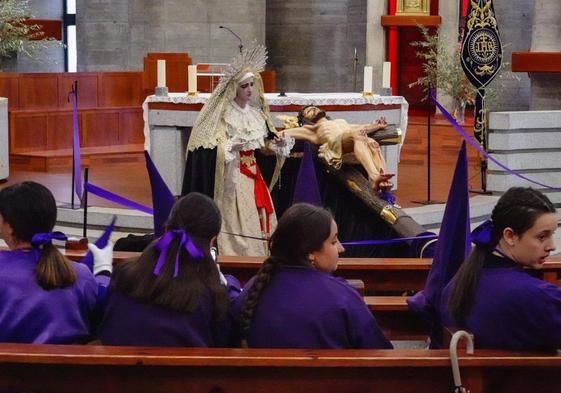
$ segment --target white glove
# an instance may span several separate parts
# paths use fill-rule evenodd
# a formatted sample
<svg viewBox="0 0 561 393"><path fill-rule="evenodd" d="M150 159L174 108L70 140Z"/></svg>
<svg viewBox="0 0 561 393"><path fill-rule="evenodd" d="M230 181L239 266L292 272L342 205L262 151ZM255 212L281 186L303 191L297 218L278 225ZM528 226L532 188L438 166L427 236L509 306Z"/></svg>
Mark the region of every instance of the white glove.
<svg viewBox="0 0 561 393"><path fill-rule="evenodd" d="M100 249L94 244L89 243L88 248L93 256L94 261L93 266L93 274L96 275L103 271L108 271L111 273L113 269L113 242L109 241L106 247Z"/></svg>
<svg viewBox="0 0 561 393"><path fill-rule="evenodd" d="M222 272L221 273L220 267L217 261L218 252L215 246L210 248L210 253L212 258L215 262L219 273L219 277L220 281L223 286L227 286L229 284L228 283L225 277Z"/></svg>

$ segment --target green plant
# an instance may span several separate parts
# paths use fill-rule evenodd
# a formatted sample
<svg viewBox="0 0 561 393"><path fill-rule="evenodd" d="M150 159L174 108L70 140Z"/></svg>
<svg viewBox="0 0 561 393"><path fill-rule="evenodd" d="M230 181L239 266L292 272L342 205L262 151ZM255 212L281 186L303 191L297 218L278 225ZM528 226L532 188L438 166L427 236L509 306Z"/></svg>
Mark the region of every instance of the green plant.
<svg viewBox="0 0 561 393"><path fill-rule="evenodd" d="M418 48L416 56L424 60L423 65L424 75L408 86L422 86L425 93L429 86L436 87L454 99L456 105L474 104L477 90L466 77L461 65L461 41L457 44L453 54L449 53L440 39L438 31L434 34L430 34L429 29L422 25L417 25L422 35L423 40L412 42L411 45ZM505 83L509 80L521 80L509 70L510 63L503 61L501 68L497 76L485 89L485 97L487 101L497 99L505 88ZM508 44L502 45L503 53Z"/></svg>
<svg viewBox="0 0 561 393"><path fill-rule="evenodd" d="M0 59L3 57L10 57L17 53L22 53L31 57L33 52L38 49L46 47L45 41L52 41L54 38L45 38L40 25L36 24L29 24L28 21L31 17L28 0L0 0Z"/></svg>
<svg viewBox="0 0 561 393"><path fill-rule="evenodd" d="M442 40L440 39L438 31L434 34L430 34L429 29L423 25L418 25L423 39L422 41L415 41L410 44L418 49L415 55L424 60L423 65L424 75L408 86L422 86L425 93L430 85L445 93L460 103L473 104L477 90L467 79L461 66L460 49L460 44L458 44L452 56L445 48Z"/></svg>

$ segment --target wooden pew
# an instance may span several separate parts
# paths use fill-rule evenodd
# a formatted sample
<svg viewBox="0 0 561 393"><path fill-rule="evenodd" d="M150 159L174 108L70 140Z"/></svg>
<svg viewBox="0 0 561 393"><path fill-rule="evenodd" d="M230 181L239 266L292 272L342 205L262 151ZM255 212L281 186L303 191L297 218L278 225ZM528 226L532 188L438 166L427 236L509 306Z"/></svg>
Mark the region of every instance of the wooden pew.
<svg viewBox="0 0 561 393"><path fill-rule="evenodd" d="M426 258L340 258L336 275L348 279L361 279L365 284L365 290L366 294L382 291L417 291L423 289L433 260ZM262 266L263 257L224 256L220 255L218 261L223 273L234 275L243 284L249 280L258 270ZM561 267L561 257L549 257L541 269L528 269L529 274L559 286ZM114 255L114 263L119 263L127 259L137 257L140 253L116 251ZM79 260L83 255L85 251L66 250L66 255L73 260Z"/></svg>
<svg viewBox="0 0 561 393"><path fill-rule="evenodd" d="M336 275L348 279L361 279L365 284L365 290L366 294L382 291L417 291L423 289L424 285L432 264L432 260L428 258L340 258ZM234 275L243 284L249 280L258 270L262 266L263 257L224 256L220 255L218 261L223 273ZM540 269L527 269L530 274L553 284L559 285L561 269L561 257L549 257ZM114 263L119 263L127 259L137 257L140 253L116 251L114 255ZM66 250L66 255L73 260L79 260L83 255L85 251Z"/></svg>
<svg viewBox="0 0 561 393"><path fill-rule="evenodd" d="M0 344L0 389L4 391L61 392L196 392L250 393L255 392L325 392L336 393L359 392L448 393L452 391L452 377L447 350L339 350L164 348L14 344ZM477 350L470 356L459 350L463 384L473 393L534 392L552 393L561 391L561 382L558 377L561 365L561 356L556 354L532 353L505 351Z"/></svg>

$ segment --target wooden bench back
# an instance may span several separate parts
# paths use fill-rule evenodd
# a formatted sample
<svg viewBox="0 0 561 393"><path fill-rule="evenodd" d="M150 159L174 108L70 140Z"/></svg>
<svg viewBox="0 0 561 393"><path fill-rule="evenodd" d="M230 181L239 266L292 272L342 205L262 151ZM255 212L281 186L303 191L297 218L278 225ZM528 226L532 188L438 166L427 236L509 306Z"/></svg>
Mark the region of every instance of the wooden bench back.
<svg viewBox="0 0 561 393"><path fill-rule="evenodd" d="M175 392L332 392L415 392L448 393L452 391L452 377L447 350L324 350L268 349L153 348L94 346L71 346L16 344L0 344L0 389L43 392L152 392L156 391ZM558 376L561 365L561 356L554 354L477 350L473 357L460 350L460 362L463 383L472 393L493 392L560 392L561 386Z"/></svg>

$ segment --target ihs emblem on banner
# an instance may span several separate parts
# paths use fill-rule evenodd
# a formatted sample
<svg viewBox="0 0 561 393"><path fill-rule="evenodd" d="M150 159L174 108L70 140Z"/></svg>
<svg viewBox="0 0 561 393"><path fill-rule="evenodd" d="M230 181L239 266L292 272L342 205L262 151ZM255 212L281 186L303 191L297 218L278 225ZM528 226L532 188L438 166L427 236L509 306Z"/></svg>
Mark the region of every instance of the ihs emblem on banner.
<svg viewBox="0 0 561 393"><path fill-rule="evenodd" d="M474 129L475 136L484 147L486 147L486 138L485 134L486 120L484 105L485 93L484 89L493 79L500 69L502 61L502 47L495 15L492 0L470 0L466 21L466 30L462 45L461 61L463 69L468 79L478 90L476 101Z"/></svg>

